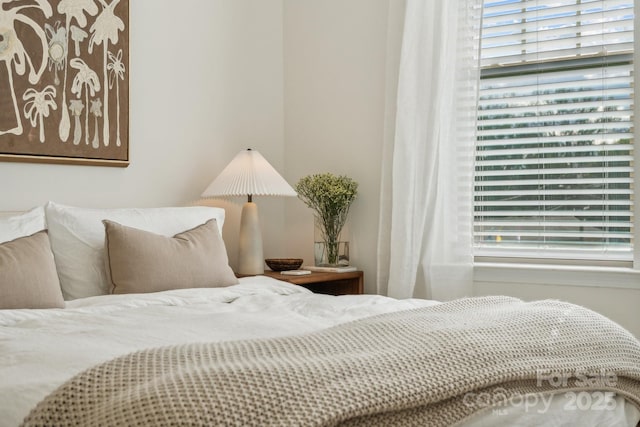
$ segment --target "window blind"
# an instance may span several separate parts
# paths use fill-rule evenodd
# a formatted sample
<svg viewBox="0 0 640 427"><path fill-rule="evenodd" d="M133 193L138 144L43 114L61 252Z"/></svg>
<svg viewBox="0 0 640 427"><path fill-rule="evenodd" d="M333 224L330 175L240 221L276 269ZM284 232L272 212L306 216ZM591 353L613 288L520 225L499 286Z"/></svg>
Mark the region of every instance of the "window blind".
<svg viewBox="0 0 640 427"><path fill-rule="evenodd" d="M474 203L474 235L476 255L545 258L630 260L633 254L633 0L502 0L484 0L481 45L481 82L479 91Z"/></svg>

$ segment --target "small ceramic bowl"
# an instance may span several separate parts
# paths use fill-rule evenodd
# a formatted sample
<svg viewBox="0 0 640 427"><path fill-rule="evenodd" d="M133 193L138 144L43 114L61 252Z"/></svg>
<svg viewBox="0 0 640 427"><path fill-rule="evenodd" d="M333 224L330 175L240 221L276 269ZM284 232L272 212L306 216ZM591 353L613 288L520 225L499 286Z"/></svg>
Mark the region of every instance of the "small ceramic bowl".
<svg viewBox="0 0 640 427"><path fill-rule="evenodd" d="M274 258L272 259L265 259L265 262L269 268L274 271L283 271L294 270L299 269L303 262L303 259L293 258Z"/></svg>

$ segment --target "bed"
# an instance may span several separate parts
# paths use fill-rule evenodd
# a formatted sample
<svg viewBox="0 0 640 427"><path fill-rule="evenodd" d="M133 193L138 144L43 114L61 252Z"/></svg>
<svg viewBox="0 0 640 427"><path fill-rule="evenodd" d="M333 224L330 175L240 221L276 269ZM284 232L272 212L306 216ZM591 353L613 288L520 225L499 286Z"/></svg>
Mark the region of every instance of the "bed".
<svg viewBox="0 0 640 427"><path fill-rule="evenodd" d="M399 300L377 295L322 296L288 283L264 276L235 279L225 267L227 253L219 245L225 212L212 208L121 209L117 210L83 209L51 203L0 222L0 305L16 298L16 291L6 292L7 250L15 260L21 254L14 246L37 235L52 252L41 257L55 273L58 294L42 287L33 292L36 305L50 304L51 308L3 308L0 317L0 425L253 425L460 425L464 426L533 425L637 425L640 418L640 343L623 328L587 309L558 301L527 302L500 296L441 302L416 299ZM206 271L188 265L188 272L157 266L165 243L176 238L220 260ZM201 248L197 240L204 234L216 236L214 244ZM199 279L209 274L217 277L214 287ZM29 299L20 293L18 300L24 306ZM185 286L171 275L189 279ZM196 257L172 252L170 257ZM47 279L37 274L37 286Z"/></svg>

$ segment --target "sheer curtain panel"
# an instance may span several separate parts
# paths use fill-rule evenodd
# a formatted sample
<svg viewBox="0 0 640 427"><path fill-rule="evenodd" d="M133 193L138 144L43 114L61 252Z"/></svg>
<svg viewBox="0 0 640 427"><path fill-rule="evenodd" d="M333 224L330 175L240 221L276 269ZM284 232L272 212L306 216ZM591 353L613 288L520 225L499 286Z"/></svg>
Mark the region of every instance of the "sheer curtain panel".
<svg viewBox="0 0 640 427"><path fill-rule="evenodd" d="M481 2L477 0L407 0L396 99L395 130L385 142L378 253L378 292L398 298L418 297L445 300L472 294L472 225L473 159L476 121L476 102L479 71L478 51L481 13Z"/></svg>

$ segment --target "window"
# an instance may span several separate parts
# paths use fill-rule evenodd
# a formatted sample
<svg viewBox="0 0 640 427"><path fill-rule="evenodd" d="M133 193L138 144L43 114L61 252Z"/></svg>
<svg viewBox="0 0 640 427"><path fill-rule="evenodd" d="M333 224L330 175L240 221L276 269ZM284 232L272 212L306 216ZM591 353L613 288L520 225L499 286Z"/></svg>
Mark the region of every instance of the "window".
<svg viewBox="0 0 640 427"><path fill-rule="evenodd" d="M474 201L474 243L476 256L632 261L633 251L633 0L484 0L481 46L481 79L479 92Z"/></svg>

